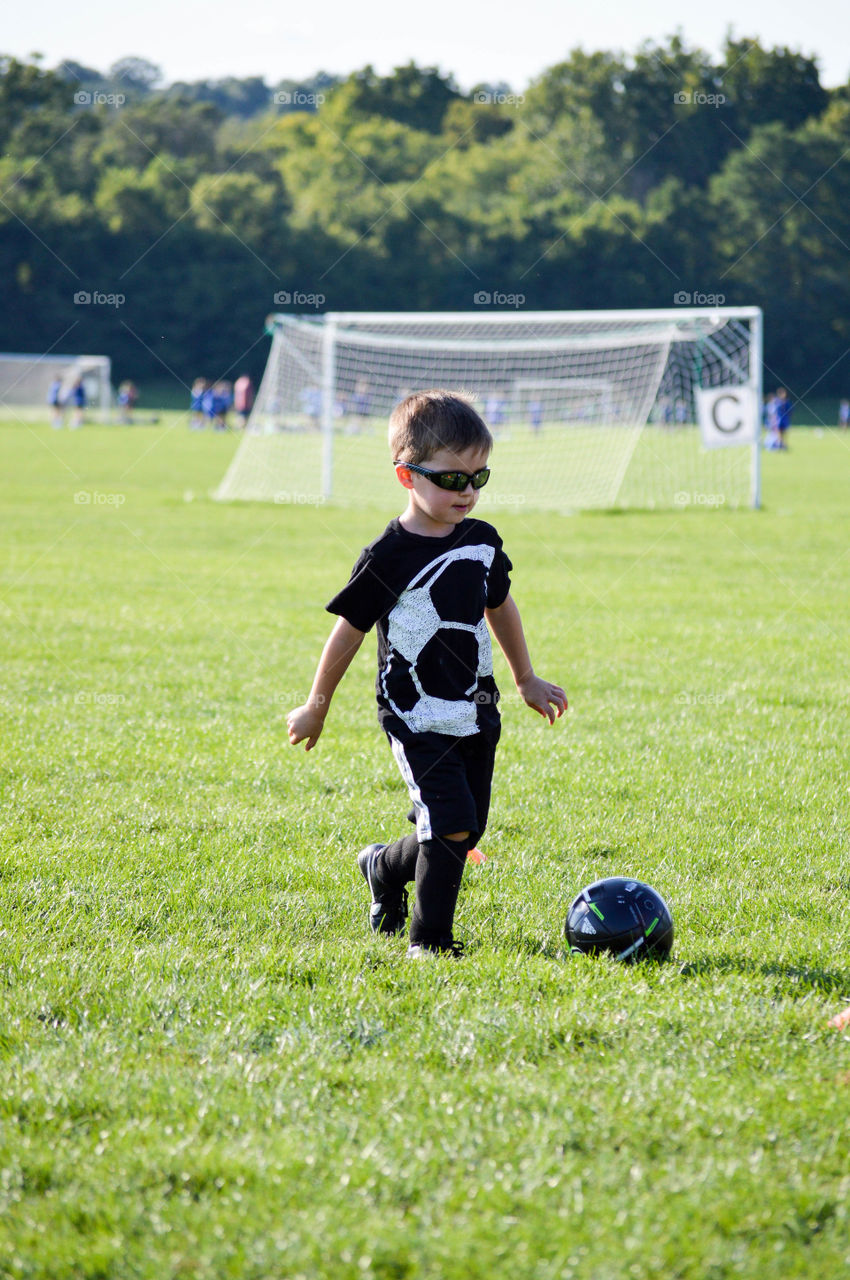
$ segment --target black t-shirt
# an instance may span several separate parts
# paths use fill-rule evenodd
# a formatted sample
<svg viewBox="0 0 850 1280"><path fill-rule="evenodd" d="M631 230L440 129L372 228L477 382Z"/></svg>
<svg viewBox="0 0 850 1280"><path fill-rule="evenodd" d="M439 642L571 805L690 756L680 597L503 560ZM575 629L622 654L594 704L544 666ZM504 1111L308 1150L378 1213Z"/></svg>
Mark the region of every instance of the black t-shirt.
<svg viewBox="0 0 850 1280"><path fill-rule="evenodd" d="M509 595L511 565L496 529L484 521L467 517L447 537L435 538L409 532L394 518L380 537L363 550L353 569L348 585L327 604L328 611L343 617L356 629L367 632L376 625L378 641L378 672L376 688L381 726L401 739L408 733L435 732L463 738L498 723L498 693L493 676L491 642L483 610L500 606Z"/></svg>

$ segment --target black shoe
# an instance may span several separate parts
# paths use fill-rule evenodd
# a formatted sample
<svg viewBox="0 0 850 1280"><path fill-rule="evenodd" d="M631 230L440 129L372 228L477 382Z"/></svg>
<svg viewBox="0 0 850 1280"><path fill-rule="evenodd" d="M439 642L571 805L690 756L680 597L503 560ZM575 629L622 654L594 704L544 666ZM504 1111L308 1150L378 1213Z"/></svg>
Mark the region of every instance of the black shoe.
<svg viewBox="0 0 850 1280"><path fill-rule="evenodd" d="M422 959L432 958L439 955L448 955L454 958L459 958L463 953L465 944L450 937L446 937L434 942L421 942L411 943L407 952L407 958Z"/></svg>
<svg viewBox="0 0 850 1280"><path fill-rule="evenodd" d="M377 855L387 846L378 843L368 845L358 853L357 860L359 868L367 882L372 896L369 917L370 928L375 932L390 934L396 934L404 930L408 912L408 896L406 888L394 889L385 887L375 874L374 866Z"/></svg>

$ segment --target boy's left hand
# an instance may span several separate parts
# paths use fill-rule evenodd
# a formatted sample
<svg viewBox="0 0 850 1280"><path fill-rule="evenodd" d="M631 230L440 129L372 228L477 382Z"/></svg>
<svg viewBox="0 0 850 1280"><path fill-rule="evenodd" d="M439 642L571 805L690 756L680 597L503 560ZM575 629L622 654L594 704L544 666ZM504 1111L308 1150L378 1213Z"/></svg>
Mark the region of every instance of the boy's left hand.
<svg viewBox="0 0 850 1280"><path fill-rule="evenodd" d="M517 685L518 690L525 703L547 719L551 724L564 713L568 705L567 695L561 687L533 674L532 676Z"/></svg>

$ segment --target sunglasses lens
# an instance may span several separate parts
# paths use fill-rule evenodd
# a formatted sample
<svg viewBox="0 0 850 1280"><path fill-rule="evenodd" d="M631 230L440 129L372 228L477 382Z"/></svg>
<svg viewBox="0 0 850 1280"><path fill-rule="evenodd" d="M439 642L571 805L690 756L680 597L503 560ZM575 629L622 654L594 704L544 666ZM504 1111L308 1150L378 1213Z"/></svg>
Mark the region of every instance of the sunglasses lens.
<svg viewBox="0 0 850 1280"><path fill-rule="evenodd" d="M442 489L455 492L462 492L470 483L475 490L480 489L486 484L490 476L490 468L484 468L470 475L464 472L433 472L422 470L422 474L427 475L430 480Z"/></svg>
<svg viewBox="0 0 850 1280"><path fill-rule="evenodd" d="M451 472L433 473L432 477L441 488L452 491L461 492L471 483L473 488L477 490L483 487L488 481L490 474L489 468L484 468L470 475L463 472Z"/></svg>
<svg viewBox="0 0 850 1280"><path fill-rule="evenodd" d="M442 489L452 491L462 491L466 486L468 482L468 478L465 473L457 472L443 472L441 473L434 473L433 477Z"/></svg>

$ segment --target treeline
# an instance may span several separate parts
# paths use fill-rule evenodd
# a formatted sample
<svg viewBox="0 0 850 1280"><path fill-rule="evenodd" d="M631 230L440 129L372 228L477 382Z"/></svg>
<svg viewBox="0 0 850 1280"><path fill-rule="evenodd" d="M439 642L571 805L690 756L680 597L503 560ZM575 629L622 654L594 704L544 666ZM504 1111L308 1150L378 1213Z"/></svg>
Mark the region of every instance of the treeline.
<svg viewBox="0 0 850 1280"><path fill-rule="evenodd" d="M439 71L410 64L381 77L369 66L339 81L327 75L269 86L260 78L157 87L158 70L140 59L125 59L105 74L72 63L54 71L7 57L0 62L0 260L6 304L0 314L0 349L109 353L118 377L186 383L196 374L260 373L265 362L264 317L273 310L465 310L499 306L538 309L665 307L684 300L763 306L769 379L788 383L795 395L845 392L850 384L850 89L825 90L815 61L791 50L730 38L718 60L674 37L630 55L575 50L521 92L504 85L480 85L466 93Z"/></svg>

